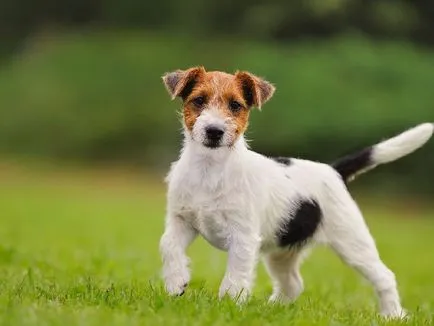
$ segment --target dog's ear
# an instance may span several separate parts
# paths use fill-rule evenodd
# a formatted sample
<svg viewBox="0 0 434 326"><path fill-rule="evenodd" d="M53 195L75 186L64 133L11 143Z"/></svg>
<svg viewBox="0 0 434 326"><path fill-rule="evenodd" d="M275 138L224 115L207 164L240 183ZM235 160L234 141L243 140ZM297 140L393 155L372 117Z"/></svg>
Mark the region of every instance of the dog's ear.
<svg viewBox="0 0 434 326"><path fill-rule="evenodd" d="M166 73L162 78L167 90L173 99L179 96L184 100L192 91L201 76L205 73L205 69L202 67L196 67L186 70L177 70L173 72Z"/></svg>
<svg viewBox="0 0 434 326"><path fill-rule="evenodd" d="M242 89L244 98L248 106L255 106L260 109L262 105L268 101L274 94L275 88L271 83L252 74L251 73L242 71L243 72L236 72L235 77L239 82Z"/></svg>

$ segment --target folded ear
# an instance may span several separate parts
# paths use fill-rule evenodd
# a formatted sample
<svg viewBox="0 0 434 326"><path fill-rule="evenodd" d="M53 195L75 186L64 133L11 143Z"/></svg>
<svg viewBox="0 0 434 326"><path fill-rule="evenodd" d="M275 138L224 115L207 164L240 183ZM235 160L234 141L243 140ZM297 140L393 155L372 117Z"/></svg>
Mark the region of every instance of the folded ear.
<svg viewBox="0 0 434 326"><path fill-rule="evenodd" d="M248 72L236 72L235 76L237 80L239 80L246 102L248 106L255 106L260 109L262 105L268 101L274 94L275 88L271 83L252 74Z"/></svg>
<svg viewBox="0 0 434 326"><path fill-rule="evenodd" d="M178 96L184 99L191 93L195 85L198 81L201 76L205 73L205 69L202 67L196 67L186 70L177 70L173 72L166 73L162 78L165 85L172 99Z"/></svg>

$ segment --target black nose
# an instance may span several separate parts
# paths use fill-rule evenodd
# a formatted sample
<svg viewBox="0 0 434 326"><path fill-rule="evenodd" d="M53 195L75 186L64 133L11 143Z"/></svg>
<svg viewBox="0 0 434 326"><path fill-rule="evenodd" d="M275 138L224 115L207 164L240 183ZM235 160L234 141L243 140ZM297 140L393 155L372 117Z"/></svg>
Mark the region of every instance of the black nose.
<svg viewBox="0 0 434 326"><path fill-rule="evenodd" d="M206 128L206 135L208 139L216 141L221 139L224 133L224 130L221 128L217 126L210 126Z"/></svg>

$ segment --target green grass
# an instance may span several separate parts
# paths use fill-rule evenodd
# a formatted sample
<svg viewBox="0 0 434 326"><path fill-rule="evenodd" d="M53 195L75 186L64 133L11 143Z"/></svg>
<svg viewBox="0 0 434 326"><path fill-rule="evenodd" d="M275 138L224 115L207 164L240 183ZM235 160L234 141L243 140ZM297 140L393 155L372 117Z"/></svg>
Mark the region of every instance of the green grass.
<svg viewBox="0 0 434 326"><path fill-rule="evenodd" d="M160 262L158 251L158 241L162 231L164 211L164 188L159 182L134 173L121 173L114 171L83 171L55 169L13 169L7 166L0 166L0 325L240 325L382 325L387 323L376 316L376 304L373 291L363 280L326 249L318 248L303 266L306 289L297 302L290 306L271 306L266 304L266 297L270 294L271 286L262 266L259 268L254 297L242 310L228 300L217 301L216 294L225 266L225 255L212 248L201 240L195 243L189 252L192 258L193 282L182 298L169 298L164 294L159 276ZM398 213L370 206L365 212L385 262L396 272L404 304L413 315L407 324L422 325L430 324L434 307L434 257L432 253L434 229L433 215L426 210ZM404 322L390 322L398 325Z"/></svg>

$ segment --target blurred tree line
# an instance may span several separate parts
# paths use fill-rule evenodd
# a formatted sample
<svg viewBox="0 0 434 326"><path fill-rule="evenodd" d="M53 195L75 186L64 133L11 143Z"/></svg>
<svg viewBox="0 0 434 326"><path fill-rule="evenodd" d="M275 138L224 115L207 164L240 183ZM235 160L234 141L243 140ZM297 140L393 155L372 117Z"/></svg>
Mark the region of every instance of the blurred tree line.
<svg viewBox="0 0 434 326"><path fill-rule="evenodd" d="M151 29L158 29L183 31L187 33L201 33L206 35L221 34L237 34L256 39L273 39L278 40L295 39L308 36L324 38L345 32L359 31L374 37L404 39L434 45L434 1L430 0L256 0L222 0L218 1L188 0L184 1L174 0L151 1L144 0L0 0L0 37L13 43L32 32L54 25L123 28L137 27Z"/></svg>
<svg viewBox="0 0 434 326"><path fill-rule="evenodd" d="M145 166L166 170L170 161L176 159L180 144L180 125L175 111L181 104L171 102L161 82L161 76L165 71L197 65L228 71L246 69L266 78L277 86L277 92L262 113L253 112L248 136L254 149L267 155L282 155L303 157L328 162L353 149L359 149L421 122L434 120L434 55L430 46L434 45L434 0L269 0L206 1L91 0L0 0L0 55L5 54L0 65L0 153L67 160L139 162ZM380 171L388 182L410 187L432 189L434 174L426 174L427 167L434 166L434 140L424 149Z"/></svg>

